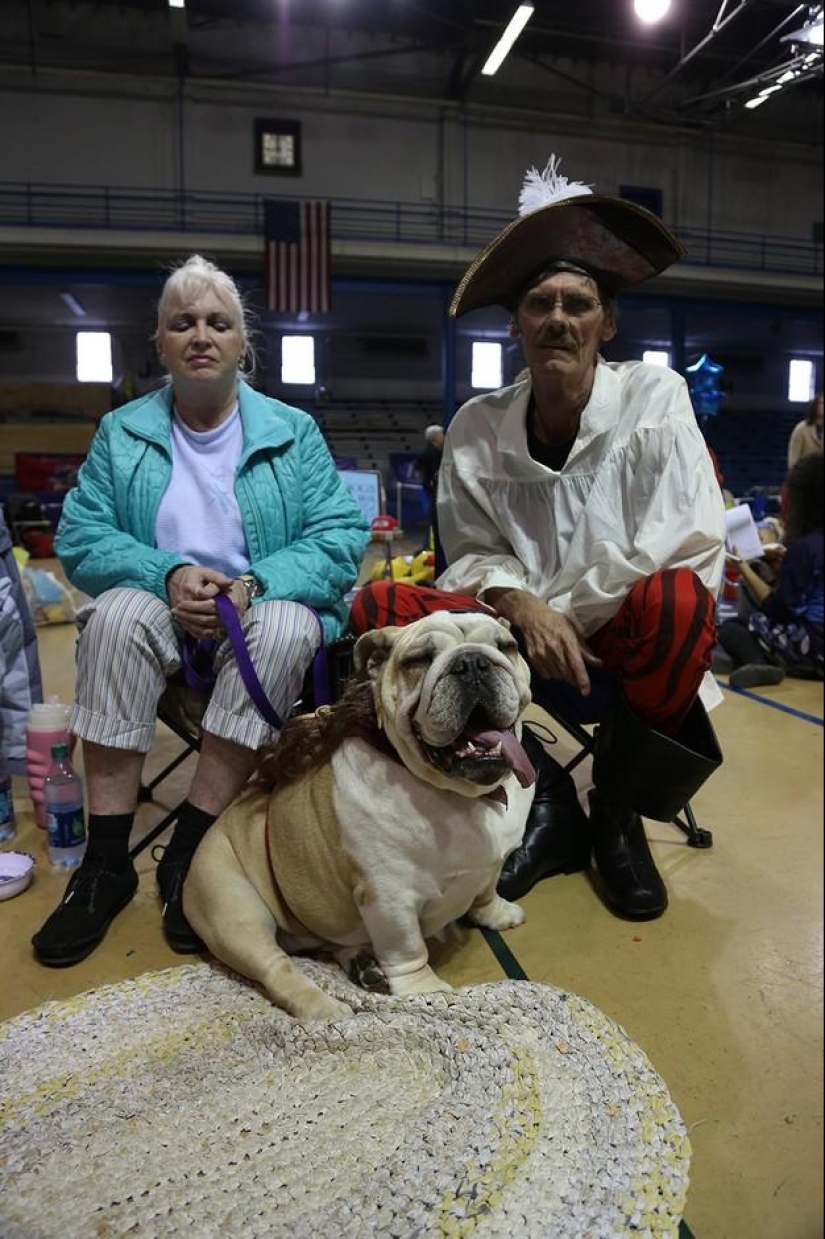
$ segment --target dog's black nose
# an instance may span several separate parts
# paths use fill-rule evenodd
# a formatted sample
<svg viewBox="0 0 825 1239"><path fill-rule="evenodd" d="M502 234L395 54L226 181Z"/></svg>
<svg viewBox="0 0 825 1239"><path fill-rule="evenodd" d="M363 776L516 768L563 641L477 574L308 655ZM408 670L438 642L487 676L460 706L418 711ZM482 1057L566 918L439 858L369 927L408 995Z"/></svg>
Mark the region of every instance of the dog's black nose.
<svg viewBox="0 0 825 1239"><path fill-rule="evenodd" d="M484 676L489 672L491 664L488 658L484 653L474 651L462 654L452 663L451 672L460 678L468 680L476 680Z"/></svg>

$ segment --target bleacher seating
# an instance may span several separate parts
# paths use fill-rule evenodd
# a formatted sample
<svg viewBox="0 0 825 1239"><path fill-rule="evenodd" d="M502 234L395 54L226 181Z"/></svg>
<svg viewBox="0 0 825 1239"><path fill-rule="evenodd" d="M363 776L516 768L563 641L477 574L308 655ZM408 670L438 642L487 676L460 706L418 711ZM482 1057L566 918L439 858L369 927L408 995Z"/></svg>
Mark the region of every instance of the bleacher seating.
<svg viewBox="0 0 825 1239"><path fill-rule="evenodd" d="M736 496L746 496L751 493L779 491L787 470L787 453L788 441L795 425L806 416L807 406L799 405L797 409L778 414L745 410L723 410L716 418L708 419L702 428L707 441L716 453L724 480L724 486Z"/></svg>
<svg viewBox="0 0 825 1239"><path fill-rule="evenodd" d="M384 480L389 510L395 515L396 497L396 483L400 480L392 461L402 457L413 458L423 450L425 427L443 420L443 408L440 403L416 400L381 399L359 400L333 400L323 411L323 431L333 456L357 460L357 468L379 470ZM405 495L405 521L419 524L425 520L425 510L419 496Z"/></svg>

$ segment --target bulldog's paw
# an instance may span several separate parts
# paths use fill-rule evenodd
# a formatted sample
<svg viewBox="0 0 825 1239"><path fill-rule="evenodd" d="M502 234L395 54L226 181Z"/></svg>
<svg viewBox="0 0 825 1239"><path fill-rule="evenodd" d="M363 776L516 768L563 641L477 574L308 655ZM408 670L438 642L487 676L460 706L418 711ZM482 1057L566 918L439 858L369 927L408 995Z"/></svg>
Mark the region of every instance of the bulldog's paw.
<svg viewBox="0 0 825 1239"><path fill-rule="evenodd" d="M502 931L517 927L526 921L526 913L518 904L505 900L496 894L488 903L472 907L468 915L473 924L493 930Z"/></svg>
<svg viewBox="0 0 825 1239"><path fill-rule="evenodd" d="M368 991L387 995L391 993L390 985L377 960L366 952L360 952L349 961L348 974L350 981Z"/></svg>
<svg viewBox="0 0 825 1239"><path fill-rule="evenodd" d="M394 996L407 997L415 995L443 992L452 992L453 987L437 975L428 965L415 972L389 978L391 992Z"/></svg>
<svg viewBox="0 0 825 1239"><path fill-rule="evenodd" d="M353 1013L352 1009L347 1003L338 1000L326 994L319 990L317 997L313 995L302 999L300 1005L300 1009L296 1008L293 1013L300 1021L332 1021L351 1017Z"/></svg>

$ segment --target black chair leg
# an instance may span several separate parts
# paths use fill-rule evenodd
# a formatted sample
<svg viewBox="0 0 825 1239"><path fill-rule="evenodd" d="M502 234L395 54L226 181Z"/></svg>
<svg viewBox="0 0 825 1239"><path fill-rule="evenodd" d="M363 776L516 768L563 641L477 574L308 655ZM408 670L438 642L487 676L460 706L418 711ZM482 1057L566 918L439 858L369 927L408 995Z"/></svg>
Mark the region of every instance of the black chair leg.
<svg viewBox="0 0 825 1239"><path fill-rule="evenodd" d="M130 849L129 858L133 860L137 856L149 846L171 825L176 821L183 803L181 802L172 810Z"/></svg>
<svg viewBox="0 0 825 1239"><path fill-rule="evenodd" d="M183 751L147 784L141 784L138 793L138 803L146 803L153 800L152 791L159 784L192 754L198 750L193 745Z"/></svg>
<svg viewBox="0 0 825 1239"><path fill-rule="evenodd" d="M707 849L713 847L713 835L709 830L699 827L690 803L684 806L682 812L687 821L683 822L679 816L674 820L674 824L687 836L687 846L699 849Z"/></svg>

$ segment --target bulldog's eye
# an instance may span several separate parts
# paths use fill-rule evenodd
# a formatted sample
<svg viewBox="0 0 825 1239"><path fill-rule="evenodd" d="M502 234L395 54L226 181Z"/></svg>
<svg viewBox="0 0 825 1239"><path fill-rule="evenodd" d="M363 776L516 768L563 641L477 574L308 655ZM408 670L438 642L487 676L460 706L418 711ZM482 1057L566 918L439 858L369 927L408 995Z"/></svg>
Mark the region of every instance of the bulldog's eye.
<svg viewBox="0 0 825 1239"><path fill-rule="evenodd" d="M497 642L498 649L507 656L512 657L518 653L518 646L514 638L509 640L504 639Z"/></svg>
<svg viewBox="0 0 825 1239"><path fill-rule="evenodd" d="M399 666L402 671L425 665L430 661L430 654L424 650L417 652L410 652L399 659Z"/></svg>

